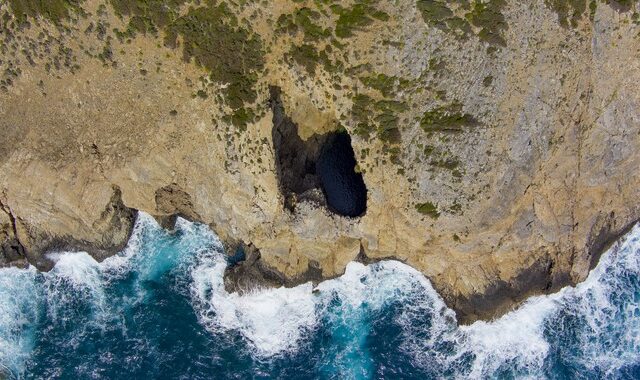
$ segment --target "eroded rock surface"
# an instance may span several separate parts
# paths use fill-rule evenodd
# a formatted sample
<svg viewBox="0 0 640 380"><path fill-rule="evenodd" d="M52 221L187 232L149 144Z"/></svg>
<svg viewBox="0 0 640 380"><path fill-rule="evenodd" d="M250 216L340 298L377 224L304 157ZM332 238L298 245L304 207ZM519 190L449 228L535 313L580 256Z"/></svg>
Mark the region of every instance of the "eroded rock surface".
<svg viewBox="0 0 640 380"><path fill-rule="evenodd" d="M338 276L352 259L398 258L422 271L464 322L500 315L529 295L549 292L584 279L607 243L625 231L640 215L640 162L639 21L635 2L570 1L326 1L218 2L97 0L37 2L10 0L0 5L0 265L32 263L45 270L50 264L43 253L57 249L85 249L100 258L121 248L128 238L136 209L148 212L167 224L177 214L209 224L229 245L253 247L247 261L229 269L229 288L244 288L266 273L270 286ZM281 172L275 147L295 143L318 149L305 151L314 161L325 138L340 130L348 133L367 191L366 213L355 217L340 216L329 208L311 166L297 156L288 159L310 175L307 179ZM273 88L280 88L278 107L274 107ZM273 129L280 120L289 129Z"/></svg>

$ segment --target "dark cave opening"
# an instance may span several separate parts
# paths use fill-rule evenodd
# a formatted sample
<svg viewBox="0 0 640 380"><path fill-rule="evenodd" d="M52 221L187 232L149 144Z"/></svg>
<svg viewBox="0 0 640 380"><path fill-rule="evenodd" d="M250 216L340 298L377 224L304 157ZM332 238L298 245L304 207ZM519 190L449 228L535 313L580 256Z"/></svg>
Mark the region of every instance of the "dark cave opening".
<svg viewBox="0 0 640 380"><path fill-rule="evenodd" d="M356 217L364 214L366 210L367 190L361 173L355 171L356 164L355 155L351 143L351 138L345 131L332 134L326 142L316 163L316 170L328 205L331 210L341 215L352 217Z"/></svg>
<svg viewBox="0 0 640 380"><path fill-rule="evenodd" d="M280 97L280 89L272 86L270 103L273 113L273 127L272 136L276 158L276 167L279 184L284 200L284 206L293 213L300 202L311 202L327 208L332 212L346 217L360 217L366 212L367 190L361 173L355 171L356 161L349 134L343 131L326 133L321 135L315 134L305 141L300 138L297 125L286 115Z"/></svg>

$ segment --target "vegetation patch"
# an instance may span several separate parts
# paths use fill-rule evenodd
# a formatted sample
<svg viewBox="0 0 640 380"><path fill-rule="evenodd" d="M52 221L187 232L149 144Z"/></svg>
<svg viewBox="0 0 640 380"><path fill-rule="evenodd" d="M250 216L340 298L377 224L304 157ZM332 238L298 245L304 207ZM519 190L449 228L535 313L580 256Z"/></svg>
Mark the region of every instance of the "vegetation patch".
<svg viewBox="0 0 640 380"><path fill-rule="evenodd" d="M559 23L564 27L570 27L568 26L576 27L580 19L581 19L587 8L587 4L586 0L545 0L546 5L557 13Z"/></svg>
<svg viewBox="0 0 640 380"><path fill-rule="evenodd" d="M428 24L446 31L451 31L456 33L460 36L468 36L472 31L468 21L460 17L454 15L454 12L449 8L448 3L457 3L464 7L467 2L461 1L453 1L447 2L440 0L417 0L416 5L421 14L424 21Z"/></svg>
<svg viewBox="0 0 640 380"><path fill-rule="evenodd" d="M592 20L594 19L598 4L598 0L590 0L587 4L587 0L545 0L545 5L557 13L560 25L566 28L573 27L573 28L577 27L580 20L588 10L589 19ZM636 2L636 0L600 0L601 3L604 3L609 5L620 12L626 12L630 10Z"/></svg>
<svg viewBox="0 0 640 380"><path fill-rule="evenodd" d="M29 17L34 18L41 17L47 19L56 24L60 24L62 20L69 18L72 12L82 12L81 6L82 0L7 0L10 6L16 20L20 24L24 24Z"/></svg>
<svg viewBox="0 0 640 380"><path fill-rule="evenodd" d="M254 103L257 97L254 87L258 80L259 74L264 70L264 55L260 38L256 35L239 26L237 18L225 4L213 5L213 1L208 1L208 6L190 9L188 13L169 25L167 30L166 41L169 46L177 46L177 36L181 35L183 39L183 54L185 60L194 60L199 65L209 70L211 81L224 85L223 91L227 105L234 110L242 108L245 103Z"/></svg>
<svg viewBox="0 0 640 380"><path fill-rule="evenodd" d="M393 95L400 89L402 89L409 85L409 81L405 79L393 76L389 76L382 73L375 73L370 75L360 77L359 80L364 84L369 87L377 90L385 97L389 97Z"/></svg>
<svg viewBox="0 0 640 380"><path fill-rule="evenodd" d="M178 46L178 36L182 37L183 58L187 61L192 61L208 70L210 81L220 85L226 104L233 112L224 119L237 126L244 127L256 117L254 111L247 109L245 105L254 103L257 98L255 87L264 68L264 55L262 42L258 35L242 27L233 11L223 2L217 3L213 0L199 1L200 6L190 8L186 14L179 14L180 7L185 4L187 0L109 0L117 15L130 17L127 32L116 31L116 36L121 40L134 37L136 33L149 33L156 34L161 30L165 32L165 45L174 48ZM202 99L207 97L206 90L200 90L195 94Z"/></svg>
<svg viewBox="0 0 640 380"><path fill-rule="evenodd" d="M447 106L441 106L424 113L420 123L421 128L426 132L459 132L469 127L477 124L477 120L471 115L462 112L462 104L455 102Z"/></svg>
<svg viewBox="0 0 640 380"><path fill-rule="evenodd" d="M352 37L354 32L362 29L372 24L376 20L385 21L385 22L389 20L389 15L383 11L377 9L374 5L377 1L369 0L361 0L349 8L345 8L338 4L331 5L331 9L333 13L338 15L338 19L335 28L335 35L340 38L347 38Z"/></svg>
<svg viewBox="0 0 640 380"><path fill-rule="evenodd" d="M437 219L440 215L440 214L436 205L431 202L426 202L424 203L420 203L415 205L416 210L421 214L424 215L428 216L434 219Z"/></svg>
<svg viewBox="0 0 640 380"><path fill-rule="evenodd" d="M480 39L493 45L505 46L506 42L501 34L508 27L502 13L502 9L506 4L506 0L490 0L486 1L480 0L454 0L450 1L440 0L416 0L416 7L421 13L423 20L430 25L448 32L452 32L459 37L466 37L474 33L471 26L478 28L479 30L476 34Z"/></svg>
<svg viewBox="0 0 640 380"><path fill-rule="evenodd" d="M453 16L453 12L451 10L444 1L434 0L418 0L416 4L417 7L420 11L425 22L430 23L435 25L439 25L444 26L444 21L449 18Z"/></svg>
<svg viewBox="0 0 640 380"><path fill-rule="evenodd" d="M594 20L597 9L597 4L596 0L590 0L589 7L589 17L592 22Z"/></svg>
<svg viewBox="0 0 640 380"><path fill-rule="evenodd" d="M614 5L622 11L629 11L637 0L603 0L608 4L612 4Z"/></svg>
<svg viewBox="0 0 640 380"><path fill-rule="evenodd" d="M367 140L371 137L372 133L376 131L376 127L371 118L373 110L372 106L375 102L372 98L364 94L358 94L353 99L353 106L351 112L352 119L356 121L356 126L354 133L360 137Z"/></svg>
<svg viewBox="0 0 640 380"><path fill-rule="evenodd" d="M231 115L227 115L223 117L224 121L238 127L241 132L245 131L247 127L250 123L255 122L257 118L255 111L251 108L247 108L243 107L234 111Z"/></svg>
<svg viewBox="0 0 640 380"><path fill-rule="evenodd" d="M477 28L481 28L477 35L480 39L493 45L498 45L505 46L506 42L501 34L507 27L506 21L502 13L502 9L506 4L506 0L490 0L486 2L475 0L472 5L469 13L465 16L468 21Z"/></svg>
<svg viewBox="0 0 640 380"><path fill-rule="evenodd" d="M354 133L360 137L368 140L374 134L382 141L387 144L396 144L401 142L401 133L399 128L400 114L408 109L405 103L399 101L387 99L376 101L367 95L359 94L353 98L352 117L356 122Z"/></svg>
<svg viewBox="0 0 640 380"><path fill-rule="evenodd" d="M165 28L175 20L178 16L178 10L180 6L184 4L187 0L109 0L117 15L130 17L129 30L143 32L156 32L158 28Z"/></svg>
<svg viewBox="0 0 640 380"><path fill-rule="evenodd" d="M459 167L460 163L457 159L451 158L446 158L448 159L444 159L433 161L430 163L432 166L436 166L444 169L451 170L455 170Z"/></svg>
<svg viewBox="0 0 640 380"><path fill-rule="evenodd" d="M451 17L444 20L448 30L452 31L461 37L465 37L473 33L468 21L460 17Z"/></svg>
<svg viewBox="0 0 640 380"><path fill-rule="evenodd" d="M304 8L299 9L292 14L284 14L279 17L276 27L276 31L280 33L287 33L293 35L299 32L302 32L306 40L315 41L330 37L332 34L330 29L324 28L320 25L318 23L322 15L318 12L309 8L304 7Z"/></svg>
<svg viewBox="0 0 640 380"><path fill-rule="evenodd" d="M393 100L382 100L377 102L376 102L374 107L378 113L374 120L378 124L377 133L379 139L386 143L397 144L401 142L401 133L399 129L399 123L400 119L398 115L408 109L405 103Z"/></svg>
<svg viewBox="0 0 640 380"><path fill-rule="evenodd" d="M286 58L293 61L304 68L309 74L314 75L316 71L317 63L320 62L320 55L314 45L308 44L303 44L299 46L293 45L289 51L286 55Z"/></svg>

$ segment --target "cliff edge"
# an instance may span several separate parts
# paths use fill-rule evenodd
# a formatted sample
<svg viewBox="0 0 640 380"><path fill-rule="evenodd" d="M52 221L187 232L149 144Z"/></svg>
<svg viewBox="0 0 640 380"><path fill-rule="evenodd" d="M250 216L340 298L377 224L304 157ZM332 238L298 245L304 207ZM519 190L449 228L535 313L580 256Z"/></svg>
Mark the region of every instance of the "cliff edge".
<svg viewBox="0 0 640 380"><path fill-rule="evenodd" d="M47 270L51 264L44 253L58 249L82 249L101 259L126 245L137 210L150 213L168 225L175 214L210 225L228 246L243 251L245 259L229 270L227 287L239 291L256 284L285 285L340 276L348 262L396 258L424 272L462 322L499 315L530 295L550 292L584 279L605 247L640 218L640 90L640 19L635 1L408 0L391 2L373 0L315 1L54 0L47 2L10 0L0 2L0 265L34 265Z"/></svg>

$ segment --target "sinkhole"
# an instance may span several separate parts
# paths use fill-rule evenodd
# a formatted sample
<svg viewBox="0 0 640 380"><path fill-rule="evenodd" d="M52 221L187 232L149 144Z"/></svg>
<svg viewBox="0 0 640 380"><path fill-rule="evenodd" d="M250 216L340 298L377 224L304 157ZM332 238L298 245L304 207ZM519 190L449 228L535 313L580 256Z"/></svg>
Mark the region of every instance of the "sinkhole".
<svg viewBox="0 0 640 380"><path fill-rule="evenodd" d="M361 173L356 171L356 161L349 134L344 131L336 131L323 134L314 134L305 141L298 135L298 127L285 113L280 97L280 89L272 86L270 105L273 112L273 125L272 136L276 159L276 167L280 190L284 200L284 207L293 213L300 202L310 202L324 207L336 214L348 217L360 217L366 212L367 190Z"/></svg>

